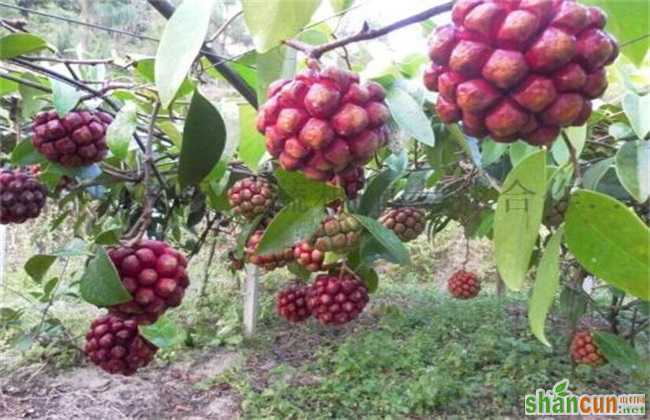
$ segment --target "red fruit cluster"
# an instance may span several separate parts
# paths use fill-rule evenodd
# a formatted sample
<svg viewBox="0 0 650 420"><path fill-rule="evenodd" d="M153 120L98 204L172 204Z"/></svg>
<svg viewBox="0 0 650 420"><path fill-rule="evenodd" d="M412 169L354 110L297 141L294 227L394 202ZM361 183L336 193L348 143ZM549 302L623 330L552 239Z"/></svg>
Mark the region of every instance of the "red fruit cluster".
<svg viewBox="0 0 650 420"><path fill-rule="evenodd" d="M108 309L121 316L132 318L140 323L153 323L170 307L178 307L190 282L186 271L187 260L181 253L164 242L152 240L143 240L132 247L122 246L110 249L108 253L111 260L117 269L123 285L130 292L133 297L131 301L113 306Z"/></svg>
<svg viewBox="0 0 650 420"><path fill-rule="evenodd" d="M288 248L280 252L264 255L257 254L257 247L264 234L264 230L258 228L249 238L245 247L245 254L247 261L268 271L270 271L283 266L294 260L293 248Z"/></svg>
<svg viewBox="0 0 650 420"><path fill-rule="evenodd" d="M276 301L277 310L279 315L291 322L300 322L304 321L310 317L311 313L308 307L306 298L308 288L304 286L291 286L279 292Z"/></svg>
<svg viewBox="0 0 650 420"><path fill-rule="evenodd" d="M605 358L598 348L590 331L582 330L575 333L570 345L570 353L572 358L576 363L597 366L605 363L606 359Z"/></svg>
<svg viewBox="0 0 650 420"><path fill-rule="evenodd" d="M307 302L312 315L316 318L323 324L331 324L340 325L348 322L356 318L364 309L369 299L367 287L357 276L347 273L340 274L322 274L317 276L314 282L310 287L307 293Z"/></svg>
<svg viewBox="0 0 650 420"><path fill-rule="evenodd" d="M331 185L340 186L345 192L347 197L352 200L358 196L358 192L365 186L365 172L363 167L352 167L336 175L329 181Z"/></svg>
<svg viewBox="0 0 650 420"><path fill-rule="evenodd" d="M425 226L424 213L422 210L410 207L391 209L387 211L380 217L380 221L386 228L390 229L404 242L410 241L418 237L424 230Z"/></svg>
<svg viewBox="0 0 650 420"><path fill-rule="evenodd" d="M31 171L19 169L4 169L0 171L0 224L7 224L11 223L20 224L29 219L38 217L46 201L46 187L38 181Z"/></svg>
<svg viewBox="0 0 650 420"><path fill-rule="evenodd" d="M284 170L300 170L309 178L324 181L331 180L335 175L367 163L378 149L387 143L389 130L386 124L389 118L389 111L384 102L385 92L381 86L373 82L362 84L356 74L334 67L328 67L322 70L311 68L298 75L292 80L278 80L268 88L268 100L258 113L257 128L266 138L267 151L277 159Z"/></svg>
<svg viewBox="0 0 650 420"><path fill-rule="evenodd" d="M480 284L475 274L470 272L461 270L454 273L448 280L448 292L454 297L458 299L470 299L476 297L480 290Z"/></svg>
<svg viewBox="0 0 650 420"><path fill-rule="evenodd" d="M328 252L333 251L338 252L345 251L353 247L358 243L361 236L361 226L356 218L346 213L342 213L334 215L327 216L313 235L311 242L314 248L322 252Z"/></svg>
<svg viewBox="0 0 650 420"><path fill-rule="evenodd" d="M32 128L33 134L32 141L35 148L49 160L68 167L84 166L101 161L105 158L108 150L105 135L107 127L112 121L112 116L102 112L76 111L68 113L65 117L60 118L55 110L40 113L35 117Z"/></svg>
<svg viewBox="0 0 650 420"><path fill-rule="evenodd" d="M600 97L608 86L604 66L612 63L618 55L617 42L603 30L606 22L606 15L597 7L585 7L571 0L460 0L455 3L452 13L453 24L438 28L432 38L429 51L432 62L425 72L424 83L428 89L439 92L436 110L441 120L446 123L461 121L466 134L479 138L489 135L497 142L511 142L520 138L533 145L548 145L559 136L560 127L584 125L593 111L591 100Z"/></svg>
<svg viewBox="0 0 650 420"><path fill-rule="evenodd" d="M249 177L238 181L228 190L228 198L233 211L250 220L258 216L267 212L273 208L277 194L273 185L263 178L255 177Z"/></svg>
<svg viewBox="0 0 650 420"><path fill-rule="evenodd" d="M325 253L311 246L308 241L303 241L298 243L294 246L293 251L296 262L311 272L322 271Z"/></svg>
<svg viewBox="0 0 650 420"><path fill-rule="evenodd" d="M108 373L115 374L132 375L136 370L149 364L159 349L139 334L137 321L130 319L125 319L110 313L94 320L91 325L90 331L86 334L86 340L84 351L89 359Z"/></svg>

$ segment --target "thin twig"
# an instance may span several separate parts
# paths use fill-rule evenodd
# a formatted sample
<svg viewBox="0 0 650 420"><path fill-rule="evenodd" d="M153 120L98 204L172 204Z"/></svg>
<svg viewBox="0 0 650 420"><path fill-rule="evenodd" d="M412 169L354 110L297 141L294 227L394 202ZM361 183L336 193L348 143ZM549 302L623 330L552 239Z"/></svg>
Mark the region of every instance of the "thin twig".
<svg viewBox="0 0 650 420"><path fill-rule="evenodd" d="M219 27L215 33L206 41L209 43L214 42L219 36L223 34L230 24L232 24L237 18L243 14L243 10L240 10L225 21L225 23Z"/></svg>
<svg viewBox="0 0 650 420"><path fill-rule="evenodd" d="M69 64L76 65L89 65L91 66L107 64L114 64L114 59L76 59L53 57L48 57L22 56L23 59L28 61L45 62L49 62Z"/></svg>
<svg viewBox="0 0 650 420"><path fill-rule="evenodd" d="M579 187L582 183L582 172L579 163L576 149L575 148L568 137L565 131L562 131L562 137L569 151L570 155L570 159L572 164L574 168L574 172L576 179L575 185Z"/></svg>

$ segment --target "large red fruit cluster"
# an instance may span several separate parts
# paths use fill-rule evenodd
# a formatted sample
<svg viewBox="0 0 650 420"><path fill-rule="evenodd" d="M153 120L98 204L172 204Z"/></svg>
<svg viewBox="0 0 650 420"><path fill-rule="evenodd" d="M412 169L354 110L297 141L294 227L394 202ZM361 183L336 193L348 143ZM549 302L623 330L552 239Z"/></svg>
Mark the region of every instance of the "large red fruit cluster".
<svg viewBox="0 0 650 420"><path fill-rule="evenodd" d="M460 0L455 3L452 13L453 24L438 28L432 38L429 51L432 62L425 72L424 82L428 89L439 92L436 110L441 120L446 123L461 121L466 134L479 138L489 135L497 142L512 142L520 138L533 145L548 145L558 137L561 127L584 125L593 110L591 100L600 97L608 86L604 66L612 63L618 55L617 42L603 30L607 18L600 9L581 5L572 0Z"/></svg>
<svg viewBox="0 0 650 420"><path fill-rule="evenodd" d="M277 296L276 303L278 313L284 318L291 322L302 322L309 318L311 314L307 304L307 292L308 288L304 286L294 285L281 290Z"/></svg>
<svg viewBox="0 0 650 420"><path fill-rule="evenodd" d="M269 211L273 208L277 194L275 187L264 178L256 177L248 177L236 182L228 191L228 196L229 202L234 212L237 213L250 220Z"/></svg>
<svg viewBox="0 0 650 420"><path fill-rule="evenodd" d="M450 277L448 281L448 292L454 297L458 299L470 299L476 297L480 291L480 284L475 274L463 270L459 270Z"/></svg>
<svg viewBox="0 0 650 420"><path fill-rule="evenodd" d="M590 331L582 330L575 333L570 345L570 353L572 358L576 363L597 366L605 363L606 359L600 351L597 346Z"/></svg>
<svg viewBox="0 0 650 420"><path fill-rule="evenodd" d="M112 116L102 112L78 111L70 112L61 119L55 110L40 113L35 117L32 129L33 133L32 142L35 148L49 160L68 167L75 167L88 165L103 160L107 154L108 148L105 135L107 127L112 121Z"/></svg>
<svg viewBox="0 0 650 420"><path fill-rule="evenodd" d="M132 375L136 370L149 364L159 349L139 334L137 321L130 319L126 319L110 313L93 320L90 330L86 335L86 340L84 351L90 360L107 372L114 374Z"/></svg>
<svg viewBox="0 0 650 420"><path fill-rule="evenodd" d="M18 224L23 223L29 219L38 217L46 201L46 189L44 185L39 182L33 174L29 171L21 169L2 169L0 172L0 224L6 224L13 223Z"/></svg>
<svg viewBox="0 0 650 420"><path fill-rule="evenodd" d="M309 288L307 294L307 302L313 316L319 320L322 324L331 324L340 325L348 322L356 318L362 312L369 300L367 286L356 276L349 273L342 273L340 274L322 274L317 276L314 282Z"/></svg>
<svg viewBox="0 0 650 420"><path fill-rule="evenodd" d="M387 143L389 130L386 124L389 118L389 111L384 102L385 92L381 86L373 82L362 84L356 74L334 67L322 69L310 68L293 79L276 81L268 88L268 100L260 110L257 119L257 128L266 138L267 151L277 159L284 170L300 170L309 178L324 181L333 180L336 175L366 164L378 149Z"/></svg>
<svg viewBox="0 0 650 420"><path fill-rule="evenodd" d="M117 269L123 285L131 293L133 300L110 307L111 312L134 319L139 323L153 323L170 307L175 307L179 306L184 296L185 290L189 284L189 279L186 271L187 260L181 253L162 241L148 240L143 240L131 247L121 246L110 249L108 253L111 260Z"/></svg>

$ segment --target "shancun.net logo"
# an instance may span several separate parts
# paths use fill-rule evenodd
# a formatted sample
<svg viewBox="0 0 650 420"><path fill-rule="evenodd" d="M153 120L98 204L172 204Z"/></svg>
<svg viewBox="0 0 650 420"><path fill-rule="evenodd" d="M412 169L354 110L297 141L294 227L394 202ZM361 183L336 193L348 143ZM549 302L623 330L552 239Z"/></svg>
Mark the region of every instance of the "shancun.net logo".
<svg viewBox="0 0 650 420"><path fill-rule="evenodd" d="M646 401L645 394L621 394L597 395L585 394L577 395L569 391L569 379L564 379L555 384L552 390L537 389L535 394L529 394L525 396L525 415L532 415L632 415L645 415L646 409Z"/></svg>

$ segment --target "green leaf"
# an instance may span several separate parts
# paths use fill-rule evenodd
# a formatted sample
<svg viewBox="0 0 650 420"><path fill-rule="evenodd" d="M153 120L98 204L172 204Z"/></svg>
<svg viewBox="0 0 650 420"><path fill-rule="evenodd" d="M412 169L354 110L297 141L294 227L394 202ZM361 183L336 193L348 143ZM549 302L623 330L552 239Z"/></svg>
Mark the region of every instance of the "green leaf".
<svg viewBox="0 0 650 420"><path fill-rule="evenodd" d="M41 90L20 83L19 90L22 100L22 115L25 119L30 118L42 109L46 103L43 99L44 92ZM39 78L30 73L22 73L20 78L46 87Z"/></svg>
<svg viewBox="0 0 650 420"><path fill-rule="evenodd" d="M80 291L83 299L92 304L102 307L110 306L130 301L132 297L128 291L123 285L116 269L103 246L99 246L95 255L88 263L80 282Z"/></svg>
<svg viewBox="0 0 650 420"><path fill-rule="evenodd" d="M378 216L380 211L383 206L383 197L387 190L400 178L405 174L408 160L405 150L400 153L392 155L385 161L387 168L372 179L368 184L361 199L358 212L363 215L374 217Z"/></svg>
<svg viewBox="0 0 650 420"><path fill-rule="evenodd" d="M257 249L257 253L261 255L266 255L283 250L294 245L297 242L309 238L319 227L326 214L322 205L318 206L308 207L301 203L294 202L284 207L275 217L266 229L264 234Z"/></svg>
<svg viewBox="0 0 650 420"><path fill-rule="evenodd" d="M508 148L509 145L506 143L498 143L490 139L485 139L481 144L481 165L484 167L489 165L499 160Z"/></svg>
<svg viewBox="0 0 650 420"><path fill-rule="evenodd" d="M626 142L617 153L616 158L616 172L621 183L630 194L633 197L640 203L645 202L650 195L650 142L646 141Z"/></svg>
<svg viewBox="0 0 650 420"><path fill-rule="evenodd" d="M545 150L540 150L535 153L523 159L507 176L498 200L494 228L495 252L498 271L508 287L513 290L520 290L525 279L533 249L537 240L543 212L546 189L546 171Z"/></svg>
<svg viewBox="0 0 650 420"><path fill-rule="evenodd" d="M587 124L579 127L569 127L564 129L564 130L570 142L576 150L576 154L579 158L581 154L587 139ZM569 161L570 159L570 152L564 141L560 139L560 140L554 142L551 151L556 162L561 165Z"/></svg>
<svg viewBox="0 0 650 420"><path fill-rule="evenodd" d="M305 281L308 281L311 276L312 273L305 268L301 265L294 262L289 264L288 264L287 268L290 273Z"/></svg>
<svg viewBox="0 0 650 420"><path fill-rule="evenodd" d="M614 157L599 161L588 168L584 175L583 180L583 184L585 188L596 191L600 182L604 176L611 167L614 162Z"/></svg>
<svg viewBox="0 0 650 420"><path fill-rule="evenodd" d="M354 2L354 0L329 0L332 8L336 13L346 10L350 8Z"/></svg>
<svg viewBox="0 0 650 420"><path fill-rule="evenodd" d="M632 368L639 367L642 363L642 359L636 350L622 338L616 335L602 331L597 331L592 334L596 344L607 360L615 366L625 370Z"/></svg>
<svg viewBox="0 0 650 420"><path fill-rule="evenodd" d="M641 299L650 300L650 247L650 230L633 211L617 200L601 193L581 190L573 194L565 220L566 242L569 248L580 264L595 276Z"/></svg>
<svg viewBox="0 0 650 420"><path fill-rule="evenodd" d="M265 53L256 55L257 81L257 95L260 105L266 101L266 94L268 86L273 82L279 79L289 79L294 76L296 67L296 50L283 46L279 46Z"/></svg>
<svg viewBox="0 0 650 420"><path fill-rule="evenodd" d="M239 158L243 161L246 166L253 169L257 168L260 161L266 150L264 136L257 131L256 124L256 120L257 112L253 107L247 104L243 104L239 106L239 126L240 136L238 154Z"/></svg>
<svg viewBox="0 0 650 420"><path fill-rule="evenodd" d="M539 147L532 146L527 144L522 141L518 141L511 144L510 147L510 159L513 167L517 166L522 160L531 155L539 151Z"/></svg>
<svg viewBox="0 0 650 420"><path fill-rule="evenodd" d="M53 78L50 78L50 83L52 88L53 102L55 109L60 117L64 116L73 109L74 109L83 95L83 93L70 85Z"/></svg>
<svg viewBox="0 0 650 420"><path fill-rule="evenodd" d="M183 344L186 338L187 334L179 328L179 326L170 319L168 315L164 315L153 324L149 325L140 325L139 328L140 333L150 342L161 349L166 349L175 347Z"/></svg>
<svg viewBox="0 0 650 420"><path fill-rule="evenodd" d="M377 272L373 268L363 265L356 268L355 273L360 276L363 281L368 289L368 293L373 293L377 291L379 278Z"/></svg>
<svg viewBox="0 0 650 420"><path fill-rule="evenodd" d="M202 179L208 175L219 160L223 152L226 140L225 124L219 111L196 89L190 105L183 132L183 142L180 156L179 169L179 182L182 188L200 183Z"/></svg>
<svg viewBox="0 0 650 420"><path fill-rule="evenodd" d="M34 164L39 163L43 163L47 162L46 158L36 150L30 140L26 139L17 143L12 152L11 157L11 161L14 165L19 166L25 166Z"/></svg>
<svg viewBox="0 0 650 420"><path fill-rule="evenodd" d="M326 204L338 199L343 198L343 190L339 187L334 187L327 184L306 178L301 172L291 172L282 170L278 170L275 174L280 187L284 192L295 200L300 202L307 203L313 206Z"/></svg>
<svg viewBox="0 0 650 420"><path fill-rule="evenodd" d="M570 287L565 287L560 294L560 308L564 316L572 323L576 323L583 315L586 311L588 301L585 293L581 290L577 290Z"/></svg>
<svg viewBox="0 0 650 420"><path fill-rule="evenodd" d="M19 86L18 83L11 81L6 79L0 78L0 97L13 93L18 91Z"/></svg>
<svg viewBox="0 0 650 420"><path fill-rule="evenodd" d="M70 242L66 243L63 247L58 249L51 253L51 255L59 257L66 257L87 256L91 255L88 250L87 243L83 240L79 238L73 238Z"/></svg>
<svg viewBox="0 0 650 420"><path fill-rule="evenodd" d="M108 127L106 137L108 146L114 156L121 160L126 160L128 153L129 145L137 126L137 106L132 102L127 102L119 111L112 122Z"/></svg>
<svg viewBox="0 0 650 420"><path fill-rule="evenodd" d="M285 40L293 37L310 21L311 17L320 4L320 0L268 0L261 4L258 0L241 0L246 24L253 38L257 51L264 53L280 44Z"/></svg>
<svg viewBox="0 0 650 420"><path fill-rule="evenodd" d="M25 263L24 268L27 273L36 283L40 283L47 272L52 265L56 260L57 257L52 255L45 255L41 254L39 255L34 255Z"/></svg>
<svg viewBox="0 0 650 420"><path fill-rule="evenodd" d="M568 390L568 386L569 382L568 379L563 379L555 384L553 388L553 392L556 396L563 397L568 395L569 394Z"/></svg>
<svg viewBox="0 0 650 420"><path fill-rule="evenodd" d="M213 10L216 4L216 0L185 0L178 7L168 22L162 35L156 56L155 73L155 79L161 101L164 108L169 107L174 99L193 63L197 57L205 39Z"/></svg>
<svg viewBox="0 0 650 420"><path fill-rule="evenodd" d="M563 228L559 228L554 234L548 243L542 257L537 270L535 282L528 307L528 316L530 328L537 339L550 348L550 344L545 336L544 329L545 321L549 310L554 300L557 289L559 285L559 268L560 246L562 242L563 232Z"/></svg>
<svg viewBox="0 0 650 420"><path fill-rule="evenodd" d="M627 93L622 101L623 109L634 131L640 139L645 139L650 131L650 118L647 117L650 115L650 95L639 96L633 93Z"/></svg>
<svg viewBox="0 0 650 420"><path fill-rule="evenodd" d="M113 228L102 231L95 238L95 243L101 245L110 245L117 244L120 238L121 228Z"/></svg>
<svg viewBox="0 0 650 420"><path fill-rule="evenodd" d="M35 35L28 33L11 33L13 34L6 35L0 38L0 59L8 59L17 57L21 55L26 54L47 48L48 46L47 42L43 39Z"/></svg>
<svg viewBox="0 0 650 420"><path fill-rule="evenodd" d="M45 302L49 300L51 296L51 295L58 283L59 283L60 279L59 277L53 277L47 282L43 288L43 295L41 301Z"/></svg>
<svg viewBox="0 0 650 420"><path fill-rule="evenodd" d="M429 146L434 146L435 142L435 136L430 122L424 113L420 104L410 95L406 91L394 84L387 92L386 101L393 118L402 131L410 135L418 141Z"/></svg>
<svg viewBox="0 0 650 420"><path fill-rule="evenodd" d="M410 264L410 258L408 250L392 230L388 229L376 220L362 215L354 214L353 216L359 221L374 238L399 264L404 265Z"/></svg>
<svg viewBox="0 0 650 420"><path fill-rule="evenodd" d="M640 66L647 52L650 48L650 38L647 37L647 30L650 26L647 1L631 0L585 0L583 2L598 6L604 9L608 16L608 22L605 29L616 37L620 45L625 45L620 52L631 59L638 66Z"/></svg>

